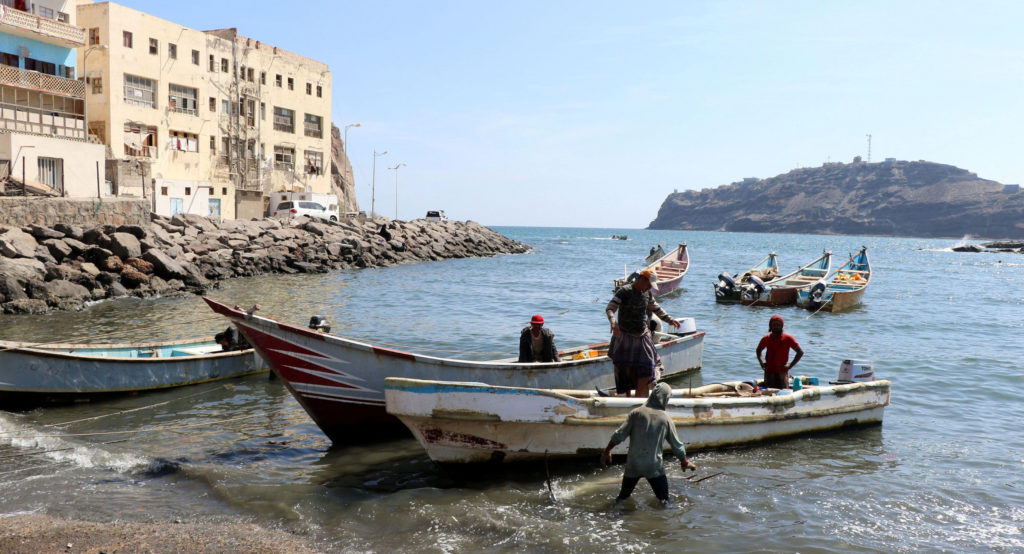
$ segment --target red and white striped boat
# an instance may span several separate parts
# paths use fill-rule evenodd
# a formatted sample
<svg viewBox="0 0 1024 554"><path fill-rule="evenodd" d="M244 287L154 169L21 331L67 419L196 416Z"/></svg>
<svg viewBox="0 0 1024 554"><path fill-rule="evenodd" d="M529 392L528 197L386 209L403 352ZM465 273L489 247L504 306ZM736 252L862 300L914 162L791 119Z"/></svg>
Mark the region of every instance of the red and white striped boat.
<svg viewBox="0 0 1024 554"><path fill-rule="evenodd" d="M336 444L381 435L383 425L401 428L401 423L385 411L384 380L387 376L443 381L478 382L492 385L549 389L577 389L608 388L614 386L612 361L606 356L607 342L577 347L560 351L561 362L528 364L516 363L516 358L488 361L477 361L434 357L376 346L265 318L204 297L208 305L217 313L228 317L247 338L325 434ZM695 331L684 335L664 335L656 345L664 366L663 378L671 379L698 370L702 363L704 331Z"/></svg>

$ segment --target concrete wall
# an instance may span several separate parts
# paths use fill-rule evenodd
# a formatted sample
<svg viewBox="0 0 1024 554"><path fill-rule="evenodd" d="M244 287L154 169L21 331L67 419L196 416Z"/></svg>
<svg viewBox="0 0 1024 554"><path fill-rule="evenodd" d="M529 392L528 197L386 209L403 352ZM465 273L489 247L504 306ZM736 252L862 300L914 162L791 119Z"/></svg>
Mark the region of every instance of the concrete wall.
<svg viewBox="0 0 1024 554"><path fill-rule="evenodd" d="M76 199L29 197L0 197L0 224L19 226L34 224L49 226L59 223L92 227L105 224L118 225L132 224L143 225L150 221L150 212L148 204L140 199L105 198L101 199Z"/></svg>
<svg viewBox="0 0 1024 554"><path fill-rule="evenodd" d="M67 139L50 138L36 135L0 133L0 160L10 160L11 176L20 181L23 167L26 180L40 182L38 158L43 157L61 159L63 168L63 179L64 195L71 198L97 197L97 163L100 171L100 189L102 193L104 176L104 149L102 145Z"/></svg>

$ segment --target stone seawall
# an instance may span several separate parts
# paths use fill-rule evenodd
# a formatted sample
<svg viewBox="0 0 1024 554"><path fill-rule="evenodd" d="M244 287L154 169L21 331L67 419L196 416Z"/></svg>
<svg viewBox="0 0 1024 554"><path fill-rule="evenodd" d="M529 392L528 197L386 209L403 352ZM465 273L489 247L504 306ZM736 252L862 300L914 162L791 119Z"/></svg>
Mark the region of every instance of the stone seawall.
<svg viewBox="0 0 1024 554"><path fill-rule="evenodd" d="M84 199L25 197L0 197L0 225L21 226L35 225L51 227L58 224L85 226L100 225L147 225L150 220L150 203L146 199L106 198Z"/></svg>
<svg viewBox="0 0 1024 554"><path fill-rule="evenodd" d="M80 310L87 301L130 295L139 297L187 293L201 294L222 279L273 273L320 273L335 269L390 266L402 263L527 252L529 247L474 222L424 221L382 223L364 220L331 222L303 217L293 220L215 220L181 213L169 219L155 215L144 224L99 225L87 228L63 223L52 225L0 226L0 307L4 313L44 313L52 310Z"/></svg>

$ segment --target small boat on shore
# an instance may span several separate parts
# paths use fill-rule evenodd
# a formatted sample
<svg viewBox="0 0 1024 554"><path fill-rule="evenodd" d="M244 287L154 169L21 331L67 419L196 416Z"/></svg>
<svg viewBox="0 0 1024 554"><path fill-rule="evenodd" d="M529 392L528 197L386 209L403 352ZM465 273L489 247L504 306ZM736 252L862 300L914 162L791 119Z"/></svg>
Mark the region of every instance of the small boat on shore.
<svg viewBox="0 0 1024 554"><path fill-rule="evenodd" d="M761 284L754 282L742 287L740 304L744 305L769 306L789 305L795 303L798 291L808 288L828 274L831 264L832 255L831 251L825 251L822 255L811 262L786 275L768 281Z"/></svg>
<svg viewBox="0 0 1024 554"><path fill-rule="evenodd" d="M449 381L473 381L494 383L499 385L540 388L608 388L614 386L613 364L607 356L607 342L570 348L559 352L562 362L519 364L516 358L482 361L434 357L366 343L284 323L204 298L213 311L228 318L267 361L289 390L325 434L336 443L379 436L385 426L403 429L399 421L385 411L384 379L391 376ZM679 377L698 370L702 364L704 331L697 331L689 318L691 332L679 335L660 334L656 347L663 363L663 378Z"/></svg>
<svg viewBox="0 0 1024 554"><path fill-rule="evenodd" d="M622 424L631 410L646 403L646 398L598 397L591 391L552 390L495 386L481 383L447 382L401 378L385 379L387 410L408 427L433 461L448 463L508 462L543 460L549 458L593 457L596 461L614 431ZM734 382L712 384L690 389L674 389L666 409L688 451L749 444L815 432L881 424L890 395L890 381L882 380L818 386L810 385L794 391L755 391L748 383ZM619 444L612 454L627 454L628 444Z"/></svg>
<svg viewBox="0 0 1024 554"><path fill-rule="evenodd" d="M652 269L658 277L657 289L653 291L655 297L662 296L677 290L689 267L690 259L686 243L681 243L676 248L645 266L643 269ZM615 280L614 285L615 290L632 281L630 276Z"/></svg>
<svg viewBox="0 0 1024 554"><path fill-rule="evenodd" d="M809 287L798 291L796 302L799 307L816 311L838 312L860 304L871 277L870 263L864 246L860 251L855 254L842 266L826 278L818 281Z"/></svg>
<svg viewBox="0 0 1024 554"><path fill-rule="evenodd" d="M718 281L714 286L715 300L719 303L739 303L743 298L745 292L748 297L753 297L758 285L763 288L765 282L775 279L779 274L777 255L773 251L754 266L742 273L730 276L726 271L718 276Z"/></svg>
<svg viewBox="0 0 1024 554"><path fill-rule="evenodd" d="M22 342L0 341L0 410L22 410L40 406L99 400L120 395L172 388L269 371L268 367L255 353L253 349L225 351L212 339L173 342L117 344L45 344Z"/></svg>

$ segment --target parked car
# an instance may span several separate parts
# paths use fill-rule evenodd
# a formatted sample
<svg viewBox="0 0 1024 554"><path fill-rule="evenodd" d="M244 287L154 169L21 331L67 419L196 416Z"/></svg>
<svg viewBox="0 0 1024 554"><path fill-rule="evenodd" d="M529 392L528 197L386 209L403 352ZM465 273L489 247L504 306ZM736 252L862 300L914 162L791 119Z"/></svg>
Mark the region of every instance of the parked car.
<svg viewBox="0 0 1024 554"><path fill-rule="evenodd" d="M446 220L447 218L443 210L428 210L425 219L428 221L439 221Z"/></svg>
<svg viewBox="0 0 1024 554"><path fill-rule="evenodd" d="M338 221L336 213L332 212L317 202L305 201L285 201L279 203L271 215L272 217L283 218L306 216L318 218L333 221Z"/></svg>

